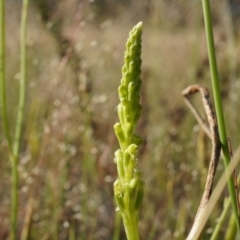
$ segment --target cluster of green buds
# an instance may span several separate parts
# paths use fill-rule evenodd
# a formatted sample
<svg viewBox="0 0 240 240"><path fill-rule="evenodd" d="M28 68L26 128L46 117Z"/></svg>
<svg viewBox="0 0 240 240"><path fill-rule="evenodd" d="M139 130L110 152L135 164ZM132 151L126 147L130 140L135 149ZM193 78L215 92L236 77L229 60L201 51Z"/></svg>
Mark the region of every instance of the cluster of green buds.
<svg viewBox="0 0 240 240"><path fill-rule="evenodd" d="M142 22L139 22L132 30L129 35L124 56L124 65L122 69L122 75L121 84L118 90L120 101L118 108L118 114L120 122L116 123L114 126L115 133L119 142L120 148L115 153L115 158L114 160L117 165L118 177L114 184L114 193L117 206L117 210L121 212L128 240L134 239L135 240L139 239L138 228L138 217L144 194L144 183L141 172L136 167L137 161L138 147L142 142L141 138L137 135L134 132L137 122L141 114L140 93L142 82L140 78L141 72L141 46Z"/></svg>

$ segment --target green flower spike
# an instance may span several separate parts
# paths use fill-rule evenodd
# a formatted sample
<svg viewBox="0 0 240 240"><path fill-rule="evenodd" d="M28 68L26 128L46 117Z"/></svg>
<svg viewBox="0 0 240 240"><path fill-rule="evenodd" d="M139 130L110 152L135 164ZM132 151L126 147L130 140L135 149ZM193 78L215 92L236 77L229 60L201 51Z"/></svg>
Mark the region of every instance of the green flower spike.
<svg viewBox="0 0 240 240"><path fill-rule="evenodd" d="M118 90L120 102L118 106L118 114L120 122L116 123L114 126L115 133L119 142L120 148L115 153L115 157L114 161L117 165L118 177L114 184L114 193L117 206L117 210L121 212L126 233L128 240L139 240L138 220L140 208L141 206L144 194L144 182L142 178L142 174L136 169L138 149L138 147L142 142L141 138L137 135L133 133L141 113L140 96L139 92L141 88L142 82L140 78L141 70L141 46L142 22L139 22L130 33L126 46L126 50L124 56L124 65L122 69L122 75L121 84Z"/></svg>

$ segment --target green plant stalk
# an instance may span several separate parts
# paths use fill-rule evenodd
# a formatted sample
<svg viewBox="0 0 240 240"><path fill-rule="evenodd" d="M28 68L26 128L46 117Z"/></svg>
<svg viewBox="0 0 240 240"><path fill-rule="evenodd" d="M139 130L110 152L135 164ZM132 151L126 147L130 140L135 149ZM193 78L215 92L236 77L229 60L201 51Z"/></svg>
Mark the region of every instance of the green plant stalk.
<svg viewBox="0 0 240 240"><path fill-rule="evenodd" d="M26 30L27 20L28 0L23 0L21 18L20 41L20 79L19 100L18 111L16 125L15 136L13 145L13 149L12 153L10 157L11 161L11 218L11 229L10 240L17 240L17 224L18 202L18 184L19 186L18 169L19 151L21 132L22 132L23 118L24 109L25 101L26 76Z"/></svg>
<svg viewBox="0 0 240 240"><path fill-rule="evenodd" d="M224 208L217 222L217 224L214 230L212 235L211 236L210 240L218 240L219 238L220 231L224 221L230 208L231 203L230 198L226 198L224 204Z"/></svg>
<svg viewBox="0 0 240 240"><path fill-rule="evenodd" d="M217 65L215 53L214 42L211 17L209 0L202 0L204 17L206 34L208 50L212 82L214 99L219 130L220 139L222 148L225 167L226 168L229 163L231 158L229 151L226 131L223 111L219 80L218 75ZM238 213L238 208L234 185L234 180L232 176L228 179L228 188L232 204L233 209L235 216L236 223L239 233L240 231L240 221Z"/></svg>
<svg viewBox="0 0 240 240"><path fill-rule="evenodd" d="M139 238L138 221L138 220L137 216L133 214L129 214L129 216L125 215L123 216L123 220L125 228L126 233L128 240L138 240Z"/></svg>
<svg viewBox="0 0 240 240"><path fill-rule="evenodd" d="M17 186L18 173L16 169L15 162L16 162L12 153L12 146L9 127L9 123L7 113L6 87L5 63L5 1L1 0L0 3L0 58L0 77L1 99L1 111L3 126L4 133L6 137L8 143L9 157L11 164L11 171L12 169L11 176L11 227L10 231L11 239L16 239L17 223L17 204L18 206L17 190L16 186Z"/></svg>
<svg viewBox="0 0 240 240"><path fill-rule="evenodd" d="M16 125L14 142L13 149L13 154L14 156L18 156L19 154L20 140L22 130L23 120L25 102L26 82L26 32L27 20L28 4L28 0L23 0L22 11L21 20L20 41L20 82L19 101L17 119Z"/></svg>
<svg viewBox="0 0 240 240"><path fill-rule="evenodd" d="M140 137L134 133L136 125L141 113L140 96L140 91L142 83L140 76L141 74L141 46L142 24L140 21L132 30L129 34L126 46L126 50L124 56L124 65L122 69L122 75L121 84L118 89L118 91L120 102L118 106L118 110L119 122L114 125L114 130L119 142L120 148L115 153L114 161L117 165L118 177L114 184L114 193L117 206L117 210L121 213L127 237L128 240L139 240L138 218L144 194L144 183L141 172L136 168L137 162L138 147L142 141Z"/></svg>
<svg viewBox="0 0 240 240"><path fill-rule="evenodd" d="M1 111L3 126L3 130L7 140L8 144L9 151L12 152L12 147L10 134L8 117L7 117L6 88L6 84L5 65L5 2L4 0L0 0L0 85Z"/></svg>
<svg viewBox="0 0 240 240"><path fill-rule="evenodd" d="M235 222L235 217L233 213L233 211L230 216L229 222L227 226L227 229L225 233L224 240L234 240L236 239L237 229Z"/></svg>

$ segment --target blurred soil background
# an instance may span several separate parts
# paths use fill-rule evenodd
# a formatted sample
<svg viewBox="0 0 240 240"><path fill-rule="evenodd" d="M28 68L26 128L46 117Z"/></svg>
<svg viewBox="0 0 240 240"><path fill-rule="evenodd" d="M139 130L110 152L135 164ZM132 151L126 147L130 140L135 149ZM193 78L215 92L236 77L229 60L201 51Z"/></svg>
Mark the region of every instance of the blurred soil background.
<svg viewBox="0 0 240 240"><path fill-rule="evenodd" d="M199 127L181 97L181 91L190 84L200 84L211 89L209 68L201 1L185 0L117 0L36 0L30 1L27 38L27 101L19 167L20 183L19 194L18 237L25 229L29 234L28 239L37 240L94 239L98 240L125 239L125 234L121 223L119 232L113 197L113 183L116 178L116 167L113 161L114 152L119 148L113 130L113 124L118 121L116 108L118 101L117 89L120 82L126 41L130 30L140 21L144 23L142 58L142 77L143 83L141 97L143 112L138 127L138 132L144 140L139 157L139 168L143 172L146 183L144 200L140 216L140 229L141 239L153 240L184 239L190 229L200 201L211 151L211 143ZM227 129L234 149L240 144L240 1L211 0L217 56ZM21 0L7 0L6 5L6 48L8 112L12 131L15 124L18 98L19 70L19 33L21 5ZM7 239L9 235L10 213L10 163L8 158L6 141L0 121L0 240ZM208 222L205 235L207 240L223 207L223 195ZM217 176L223 172L223 161L220 159ZM200 99L196 98L198 104L201 109ZM228 194L226 189L224 195Z"/></svg>

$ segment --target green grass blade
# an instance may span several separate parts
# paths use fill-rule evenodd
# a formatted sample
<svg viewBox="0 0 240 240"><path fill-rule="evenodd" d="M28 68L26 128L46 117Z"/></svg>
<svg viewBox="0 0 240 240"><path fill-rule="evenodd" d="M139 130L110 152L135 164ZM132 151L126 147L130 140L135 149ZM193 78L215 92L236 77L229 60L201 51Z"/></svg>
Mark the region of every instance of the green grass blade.
<svg viewBox="0 0 240 240"><path fill-rule="evenodd" d="M18 156L19 152L20 140L22 128L24 109L25 101L26 81L26 34L27 16L28 4L28 0L23 0L22 11L21 21L20 42L20 84L19 99L18 112L16 126L14 142L13 148L13 152L14 156Z"/></svg>
<svg viewBox="0 0 240 240"><path fill-rule="evenodd" d="M0 0L0 89L1 107L1 111L3 126L3 130L5 135L7 139L8 145L10 152L12 151L11 140L9 128L9 123L7 115L6 86L5 66L5 2L4 0Z"/></svg>
<svg viewBox="0 0 240 240"><path fill-rule="evenodd" d="M230 206L231 203L230 198L226 198L224 204L224 208L221 214L221 215L217 221L217 224L214 230L212 235L211 236L210 240L217 240L219 239L220 231L222 227L224 221L226 217L229 210Z"/></svg>
<svg viewBox="0 0 240 240"><path fill-rule="evenodd" d="M211 74L212 83L214 99L215 106L219 129L220 141L221 141L224 160L225 169L229 163L231 158L228 147L227 137L224 118L220 88L218 73L217 66L216 58L215 54L214 41L212 25L211 17L210 6L209 0L202 0L204 17L207 41L209 58ZM240 223L239 219L237 202L236 198L234 184L234 180L231 176L228 181L228 187L231 200L238 230L240 232Z"/></svg>
<svg viewBox="0 0 240 240"><path fill-rule="evenodd" d="M13 240L17 239L17 225L18 203L18 184L19 186L18 177L18 165L19 153L20 139L22 130L23 116L25 101L25 97L26 75L26 28L27 18L28 0L23 0L22 9L21 21L20 40L20 76L21 74L20 82L19 99L18 112L16 126L15 136L13 146L13 151L12 156L10 156L12 165L11 174L12 189L11 190L11 234L10 239Z"/></svg>

